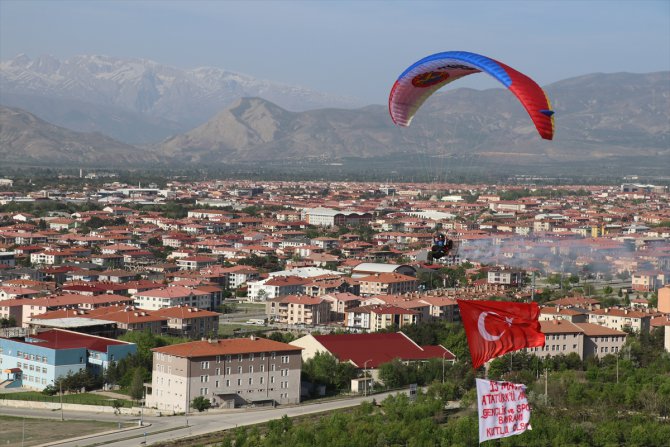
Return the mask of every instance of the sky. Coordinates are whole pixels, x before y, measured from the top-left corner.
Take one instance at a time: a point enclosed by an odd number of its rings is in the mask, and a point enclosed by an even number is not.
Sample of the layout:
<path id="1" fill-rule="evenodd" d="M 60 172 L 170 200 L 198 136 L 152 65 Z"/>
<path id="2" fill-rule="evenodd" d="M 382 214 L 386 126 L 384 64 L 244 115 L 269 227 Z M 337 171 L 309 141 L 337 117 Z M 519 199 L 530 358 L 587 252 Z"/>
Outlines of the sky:
<path id="1" fill-rule="evenodd" d="M 421 1 L 341 0 L 319 1 L 236 1 L 46 0 L 0 0 L 0 60 L 8 60 L 22 52 L 33 58 L 48 54 L 63 60 L 83 53 L 127 58 L 142 58 L 185 69 L 210 66 L 246 74 L 257 78 L 312 88 L 324 92 L 353 97 L 364 103 L 384 104 L 394 80 L 408 66 L 427 55 L 444 51 L 461 50 L 484 54 L 529 75 L 543 86 L 567 78 L 593 73 L 635 72 L 640 73 L 670 70 L 670 0 L 645 0 Z M 495 82 L 482 74 L 460 81 L 459 87 L 486 88 L 499 87 Z"/>

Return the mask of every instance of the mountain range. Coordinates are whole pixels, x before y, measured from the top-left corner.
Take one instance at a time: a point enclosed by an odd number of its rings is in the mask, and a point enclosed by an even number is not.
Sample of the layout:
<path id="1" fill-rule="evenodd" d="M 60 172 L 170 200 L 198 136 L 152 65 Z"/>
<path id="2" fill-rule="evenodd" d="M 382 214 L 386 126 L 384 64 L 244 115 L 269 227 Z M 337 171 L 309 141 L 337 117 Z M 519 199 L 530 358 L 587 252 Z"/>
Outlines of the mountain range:
<path id="1" fill-rule="evenodd" d="M 126 69 L 119 60 L 90 56 L 83 75 L 72 64 L 46 59 L 31 62 L 18 58 L 2 64 L 0 101 L 5 107 L 0 115 L 0 153 L 9 161 L 49 164 L 123 165 L 152 164 L 205 165 L 259 161 L 296 163 L 308 160 L 318 163 L 337 163 L 345 161 L 395 159 L 404 167 L 427 157 L 427 164 L 437 166 L 449 163 L 487 163 L 491 165 L 543 166 L 592 165 L 600 169 L 616 165 L 630 170 L 651 168 L 670 173 L 670 72 L 593 74 L 568 79 L 545 86 L 555 111 L 556 133 L 553 141 L 540 140 L 528 115 L 511 93 L 504 89 L 477 90 L 458 88 L 434 95 L 423 106 L 408 129 L 392 125 L 386 106 L 374 105 L 357 108 L 335 108 L 343 99 L 314 94 L 330 107 L 313 109 L 316 99 L 305 100 L 307 92 L 294 87 L 293 107 L 267 99 L 290 95 L 291 88 L 261 81 L 268 88 L 263 94 L 234 96 L 234 89 L 216 95 L 226 104 L 194 126 L 180 117 L 202 112 L 191 99 L 177 100 L 183 81 L 167 81 L 165 67 L 132 60 Z M 115 127 L 141 135 L 143 144 L 122 143 L 109 139 L 117 134 L 103 130 Z M 208 72 L 198 69 L 188 73 L 199 73 L 199 85 L 221 85 L 223 70 Z M 138 76 L 138 64 L 160 74 Z M 161 78 L 161 89 L 140 89 L 138 84 L 154 85 Z M 68 79 L 83 79 L 76 89 L 63 79 L 67 73 Z M 94 87 L 92 79 L 100 81 L 112 76 L 113 80 Z M 20 66 L 30 66 L 30 73 L 21 75 Z M 256 85 L 250 77 L 237 85 Z M 31 97 L 17 106 L 12 99 Z M 45 73 L 37 82 L 33 73 Z M 60 78 L 45 74 L 59 72 Z M 97 71 L 91 61 L 101 64 Z M 69 120 L 79 125 L 64 125 Z"/>
<path id="2" fill-rule="evenodd" d="M 258 79 L 245 75 L 217 68 L 203 67 L 187 70 L 165 65 L 147 59 L 126 59 L 94 55 L 77 56 L 62 61 L 49 55 L 34 59 L 22 54 L 10 60 L 0 62 L 0 105 L 25 109 L 54 124 L 84 132 L 98 131 L 130 144 L 142 144 L 162 139 L 200 125 L 241 97 L 262 97 L 288 110 L 300 111 L 325 107 L 355 107 L 363 105 L 356 99 L 327 94 L 306 88 Z"/>

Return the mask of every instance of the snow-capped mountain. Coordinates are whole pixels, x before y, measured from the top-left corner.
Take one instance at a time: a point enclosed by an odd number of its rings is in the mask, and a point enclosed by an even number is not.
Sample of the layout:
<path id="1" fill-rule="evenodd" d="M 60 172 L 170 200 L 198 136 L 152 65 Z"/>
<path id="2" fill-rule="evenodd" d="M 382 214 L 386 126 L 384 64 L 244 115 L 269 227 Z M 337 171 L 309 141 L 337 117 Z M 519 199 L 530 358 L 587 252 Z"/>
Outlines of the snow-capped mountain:
<path id="1" fill-rule="evenodd" d="M 74 104 L 88 104 L 110 109 L 108 119 L 113 120 L 121 113 L 131 113 L 146 118 L 165 121 L 166 135 L 201 124 L 242 97 L 261 97 L 294 112 L 326 107 L 354 107 L 362 105 L 354 99 L 326 94 L 305 88 L 267 81 L 213 67 L 203 67 L 185 70 L 142 59 L 125 59 L 94 55 L 77 56 L 62 61 L 50 56 L 42 56 L 34 60 L 22 54 L 0 64 L 0 102 L 5 105 L 20 107 L 58 124 L 78 130 L 105 132 L 107 126 L 103 123 L 98 125 L 58 122 L 57 114 L 45 109 L 45 98 L 49 99 L 51 107 L 63 109 L 65 101 L 70 114 L 80 111 Z M 117 134 L 112 136 L 126 141 L 130 139 Z"/>

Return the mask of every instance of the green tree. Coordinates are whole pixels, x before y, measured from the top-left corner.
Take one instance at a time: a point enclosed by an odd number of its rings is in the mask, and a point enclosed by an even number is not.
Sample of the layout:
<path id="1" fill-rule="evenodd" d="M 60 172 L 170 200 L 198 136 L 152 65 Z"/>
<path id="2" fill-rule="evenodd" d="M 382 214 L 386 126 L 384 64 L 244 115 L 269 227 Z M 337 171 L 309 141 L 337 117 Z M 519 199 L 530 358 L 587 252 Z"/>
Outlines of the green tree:
<path id="1" fill-rule="evenodd" d="M 348 362 L 340 363 L 335 357 L 328 353 L 318 352 L 315 356 L 304 363 L 302 370 L 303 377 L 310 382 L 323 384 L 331 390 L 341 390 L 348 389 L 350 382 L 356 375 L 356 368 Z"/>
<path id="2" fill-rule="evenodd" d="M 197 397 L 193 399 L 191 403 L 191 407 L 199 412 L 203 412 L 203 411 L 208 409 L 211 408 L 211 401 L 203 396 L 197 396 Z"/>
<path id="3" fill-rule="evenodd" d="M 130 385 L 129 391 L 130 395 L 133 399 L 138 400 L 142 399 L 144 395 L 144 382 L 146 373 L 145 369 L 141 367 L 137 367 L 133 372 L 132 381 Z"/>

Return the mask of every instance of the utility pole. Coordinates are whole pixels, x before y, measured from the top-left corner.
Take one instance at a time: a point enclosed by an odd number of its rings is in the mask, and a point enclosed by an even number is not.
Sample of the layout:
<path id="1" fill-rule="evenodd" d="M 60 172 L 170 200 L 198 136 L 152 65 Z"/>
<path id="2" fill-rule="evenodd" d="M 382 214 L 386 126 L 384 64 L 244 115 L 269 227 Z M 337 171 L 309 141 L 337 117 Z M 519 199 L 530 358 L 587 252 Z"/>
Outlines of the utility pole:
<path id="1" fill-rule="evenodd" d="M 146 396 L 146 387 L 144 390 L 144 395 L 141 404 L 141 412 L 139 425 L 142 426 L 143 426 L 143 409 L 145 404 Z M 146 434 L 145 435 L 146 437 Z M 145 439 L 146 441 L 146 438 Z"/>
<path id="2" fill-rule="evenodd" d="M 367 396 L 367 386 L 368 382 L 367 371 L 367 364 L 373 359 L 369 359 L 364 362 L 364 396 Z"/>
<path id="3" fill-rule="evenodd" d="M 618 353 L 617 352 L 616 361 L 616 382 L 618 385 L 619 381 L 619 358 L 620 354 Z"/>
<path id="4" fill-rule="evenodd" d="M 60 403 L 61 417 L 61 421 L 64 421 L 63 406 L 63 397 L 62 384 L 62 380 L 59 381 L 60 395 Z"/>
<path id="5" fill-rule="evenodd" d="M 549 405 L 548 404 L 548 368 L 545 368 L 545 388 L 544 392 L 545 396 L 545 406 Z"/>

